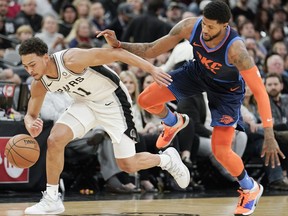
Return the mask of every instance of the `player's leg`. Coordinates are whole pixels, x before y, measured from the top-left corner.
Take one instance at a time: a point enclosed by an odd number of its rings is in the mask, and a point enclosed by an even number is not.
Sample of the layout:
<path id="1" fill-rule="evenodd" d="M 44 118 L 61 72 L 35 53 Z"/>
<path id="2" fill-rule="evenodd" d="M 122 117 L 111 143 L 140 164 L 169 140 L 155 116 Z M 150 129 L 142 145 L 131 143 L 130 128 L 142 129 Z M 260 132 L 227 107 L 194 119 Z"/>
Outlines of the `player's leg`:
<path id="1" fill-rule="evenodd" d="M 133 173 L 139 170 L 159 166 L 171 173 L 178 183 L 180 187 L 186 188 L 190 181 L 190 174 L 188 168 L 183 163 L 177 151 L 173 148 L 168 148 L 162 155 L 155 154 L 151 154 L 147 152 L 136 153 L 135 146 L 138 136 L 133 120 L 131 109 L 131 104 L 129 101 L 129 94 L 126 88 L 119 88 L 112 97 L 104 100 L 110 101 L 114 100 L 113 106 L 106 107 L 100 110 L 102 112 L 97 112 L 97 120 L 99 124 L 103 126 L 105 130 L 109 135 L 113 144 L 114 154 L 120 169 L 129 173 Z"/>
<path id="2" fill-rule="evenodd" d="M 61 200 L 60 194 L 58 192 L 59 182 L 59 178 L 64 166 L 64 149 L 67 144 L 72 140 L 73 136 L 72 130 L 68 126 L 64 124 L 55 124 L 53 127 L 47 140 L 46 166 L 47 183 L 45 192 L 43 192 L 43 197 L 40 202 L 32 206 L 25 209 L 25 214 L 46 214 L 51 213 L 58 214 L 64 212 L 65 209 Z"/>
<path id="3" fill-rule="evenodd" d="M 168 146 L 179 131 L 186 127 L 189 121 L 189 117 L 185 114 L 176 113 L 172 113 L 171 110 L 166 107 L 166 102 L 172 101 L 191 96 L 197 93 L 201 93 L 201 87 L 200 83 L 201 81 L 191 76 L 191 71 L 195 71 L 193 63 L 189 63 L 189 67 L 182 67 L 170 73 L 173 80 L 173 82 L 167 87 L 160 86 L 155 83 L 153 83 L 142 92 L 139 96 L 138 101 L 140 106 L 152 114 L 159 116 L 162 120 L 164 128 L 155 145 L 159 148 L 164 148 Z"/>
<path id="4" fill-rule="evenodd" d="M 213 128 L 212 139 L 212 150 L 215 157 L 228 171 L 232 176 L 237 177 L 239 183 L 241 187 L 239 191 L 240 193 L 239 202 L 235 211 L 235 215 L 249 215 L 253 213 L 258 202 L 261 196 L 263 191 L 263 187 L 251 178 L 248 175 L 244 167 L 242 159 L 235 153 L 233 152 L 231 147 L 233 138 L 234 136 L 235 128 L 231 126 L 225 127 L 221 126 L 217 126 Z"/>
<path id="5" fill-rule="evenodd" d="M 58 192 L 60 175 L 63 169 L 64 165 L 64 153 L 65 147 L 69 142 L 75 138 L 79 138 L 85 135 L 86 132 L 90 129 L 88 125 L 92 126 L 93 121 L 95 120 L 93 112 L 87 108 L 85 104 L 73 104 L 59 119 L 53 127 L 47 140 L 46 168 L 47 182 L 46 190 L 43 194 L 43 196 L 39 203 L 25 209 L 25 214 L 59 214 L 65 211 L 65 209 L 60 196 Z"/>
<path id="6" fill-rule="evenodd" d="M 181 159 L 179 154 L 176 149 L 171 147 L 166 149 L 162 154 L 152 154 L 148 152 L 144 152 L 136 153 L 135 146 L 135 142 L 129 137 L 124 133 L 119 145 L 118 143 L 113 143 L 114 152 L 117 163 L 120 169 L 128 173 L 134 173 L 140 170 L 149 168 L 157 166 L 161 167 L 163 170 L 167 170 L 175 179 L 178 184 L 181 188 L 185 188 L 189 185 L 190 181 L 190 173 L 187 167 L 183 163 Z"/>

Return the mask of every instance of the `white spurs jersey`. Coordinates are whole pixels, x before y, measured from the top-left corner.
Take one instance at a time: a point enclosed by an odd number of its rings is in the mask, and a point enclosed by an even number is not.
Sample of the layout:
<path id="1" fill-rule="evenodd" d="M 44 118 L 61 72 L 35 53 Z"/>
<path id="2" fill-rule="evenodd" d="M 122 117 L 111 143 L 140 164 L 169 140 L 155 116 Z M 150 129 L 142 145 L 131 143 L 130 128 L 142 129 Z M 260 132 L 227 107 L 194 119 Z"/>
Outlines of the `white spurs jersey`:
<path id="1" fill-rule="evenodd" d="M 53 92 L 67 92 L 70 96 L 76 100 L 96 101 L 104 99 L 113 93 L 120 85 L 120 78 L 115 72 L 105 65 L 88 67 L 84 69 L 82 73 L 78 74 L 71 71 L 65 67 L 63 59 L 63 55 L 68 50 L 64 50 L 55 53 L 51 56 L 54 58 L 57 68 L 58 74 L 58 78 L 50 78 L 45 75 L 42 77 L 41 81 L 47 90 Z M 120 86 L 123 87 L 123 85 Z"/>

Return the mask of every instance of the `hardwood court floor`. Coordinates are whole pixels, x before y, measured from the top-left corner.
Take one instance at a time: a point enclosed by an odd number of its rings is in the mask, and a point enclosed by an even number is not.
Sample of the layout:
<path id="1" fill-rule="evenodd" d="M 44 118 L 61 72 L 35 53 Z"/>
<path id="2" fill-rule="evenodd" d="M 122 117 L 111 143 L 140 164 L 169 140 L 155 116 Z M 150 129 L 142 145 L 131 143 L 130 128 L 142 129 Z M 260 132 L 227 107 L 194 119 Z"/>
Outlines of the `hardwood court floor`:
<path id="1" fill-rule="evenodd" d="M 82 216 L 94 215 L 103 216 L 233 216 L 233 213 L 238 200 L 236 193 L 227 193 L 228 197 L 224 197 L 220 192 L 219 197 L 208 197 L 200 195 L 201 198 L 197 198 L 198 194 L 174 193 L 167 194 L 157 195 L 147 194 L 146 196 L 138 195 L 96 195 L 82 196 L 82 199 L 76 198 L 82 201 L 75 201 L 75 196 L 66 195 L 64 204 L 67 210 L 61 215 L 70 216 Z M 283 216 L 288 215 L 288 198 L 287 192 L 279 195 L 265 195 L 261 198 L 258 206 L 253 216 Z M 0 216 L 19 216 L 23 215 L 24 209 L 39 200 L 40 194 L 39 197 L 35 197 L 25 202 L 25 199 L 20 199 L 16 197 L 11 199 L 11 197 L 7 199 L 6 203 L 0 203 Z M 1 193 L 1 197 L 5 197 L 5 195 Z"/>

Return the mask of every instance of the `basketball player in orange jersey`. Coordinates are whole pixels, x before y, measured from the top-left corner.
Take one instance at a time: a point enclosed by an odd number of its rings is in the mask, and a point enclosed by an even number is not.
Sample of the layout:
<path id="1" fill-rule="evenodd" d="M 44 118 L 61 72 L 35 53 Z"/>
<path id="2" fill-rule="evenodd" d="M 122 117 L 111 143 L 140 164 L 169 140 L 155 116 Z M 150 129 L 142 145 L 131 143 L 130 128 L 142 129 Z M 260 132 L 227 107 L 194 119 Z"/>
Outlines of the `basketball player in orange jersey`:
<path id="1" fill-rule="evenodd" d="M 24 214 L 61 214 L 65 209 L 58 192 L 58 186 L 59 178 L 64 166 L 64 148 L 71 140 L 82 137 L 91 129 L 98 125 L 102 126 L 112 139 L 114 152 L 117 163 L 122 170 L 131 173 L 156 166 L 168 171 L 175 179 L 181 188 L 186 188 L 190 181 L 190 174 L 188 168 L 183 164 L 179 154 L 173 147 L 169 148 L 160 155 L 146 152 L 136 153 L 135 146 L 137 135 L 134 125 L 131 107 L 132 101 L 126 88 L 116 73 L 103 64 L 115 61 L 121 61 L 136 66 L 151 73 L 157 83 L 166 87 L 171 81 L 170 76 L 143 59 L 123 49 L 103 48 L 81 49 L 74 48 L 57 52 L 49 57 L 47 45 L 38 38 L 31 38 L 22 43 L 19 50 L 23 65 L 27 71 L 34 79 L 31 85 L 31 97 L 29 101 L 27 112 L 24 119 L 25 125 L 31 136 L 36 137 L 42 132 L 43 122 L 38 116 L 47 91 L 58 92 L 67 92 L 75 101 L 57 121 L 52 129 L 47 141 L 46 169 L 47 175 L 47 187 L 40 202 L 26 209 Z"/>
<path id="2" fill-rule="evenodd" d="M 240 193 L 239 202 L 235 211 L 234 215 L 249 215 L 253 213 L 257 203 L 263 192 L 263 187 L 247 175 L 240 157 L 232 151 L 231 146 L 235 129 L 243 130 L 240 108 L 244 95 L 246 82 L 253 92 L 257 101 L 264 128 L 265 138 L 263 146 L 262 157 L 265 157 L 265 164 L 275 166 L 275 164 L 280 165 L 278 154 L 283 158 L 285 157 L 279 149 L 278 145 L 274 138 L 273 125 L 269 100 L 257 68 L 247 52 L 245 45 L 237 33 L 228 24 L 231 17 L 230 7 L 222 1 L 212 1 L 204 8 L 203 17 L 184 19 L 173 27 L 169 34 L 151 43 L 122 43 L 117 40 L 113 31 L 107 30 L 98 33 L 97 37 L 104 36 L 107 42 L 114 48 L 120 47 L 144 58 L 153 58 L 172 49 L 183 39 L 187 39 L 193 47 L 194 59 L 187 62 L 184 66 L 169 73 L 174 81 L 168 87 L 160 86 L 156 83 L 152 84 L 142 92 L 138 99 L 141 106 L 149 112 L 159 116 L 164 122 L 164 131 L 159 137 L 156 144 L 158 148 L 164 148 L 169 145 L 176 133 L 186 126 L 188 119 L 187 115 L 171 112 L 164 104 L 175 99 L 179 100 L 207 91 L 210 109 L 212 116 L 212 126 L 214 127 L 212 135 L 212 146 L 213 152 L 218 161 L 230 172 L 232 176 L 237 177 L 240 187 Z"/>

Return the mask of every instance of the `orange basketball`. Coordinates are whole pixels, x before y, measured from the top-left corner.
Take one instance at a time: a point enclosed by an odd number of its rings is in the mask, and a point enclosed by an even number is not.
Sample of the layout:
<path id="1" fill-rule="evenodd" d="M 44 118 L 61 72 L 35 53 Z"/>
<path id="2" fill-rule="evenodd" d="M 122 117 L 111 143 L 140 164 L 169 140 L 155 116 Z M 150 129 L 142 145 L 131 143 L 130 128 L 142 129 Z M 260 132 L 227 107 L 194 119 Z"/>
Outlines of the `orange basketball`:
<path id="1" fill-rule="evenodd" d="M 5 149 L 5 153 L 4 153 L 10 163 L 15 166 L 19 168 L 28 168 L 35 164 L 36 163 L 38 159 L 40 154 L 40 150 L 38 142 L 32 137 L 30 135 L 24 134 L 19 134 L 9 139 L 9 140 L 6 145 Z"/>

